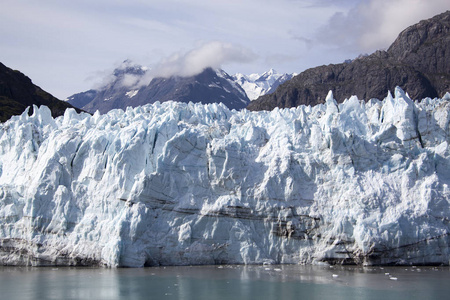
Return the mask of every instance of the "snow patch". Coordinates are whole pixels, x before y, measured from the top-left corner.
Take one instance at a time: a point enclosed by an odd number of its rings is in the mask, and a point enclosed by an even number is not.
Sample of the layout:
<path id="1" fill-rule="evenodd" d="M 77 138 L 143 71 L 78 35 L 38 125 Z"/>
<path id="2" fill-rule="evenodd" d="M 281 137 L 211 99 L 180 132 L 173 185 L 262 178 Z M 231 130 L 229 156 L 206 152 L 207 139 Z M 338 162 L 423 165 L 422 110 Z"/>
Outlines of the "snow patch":
<path id="1" fill-rule="evenodd" d="M 139 91 L 140 90 L 133 90 L 131 91 L 130 91 L 125 94 L 128 98 L 132 98 L 132 97 L 136 96 Z"/>

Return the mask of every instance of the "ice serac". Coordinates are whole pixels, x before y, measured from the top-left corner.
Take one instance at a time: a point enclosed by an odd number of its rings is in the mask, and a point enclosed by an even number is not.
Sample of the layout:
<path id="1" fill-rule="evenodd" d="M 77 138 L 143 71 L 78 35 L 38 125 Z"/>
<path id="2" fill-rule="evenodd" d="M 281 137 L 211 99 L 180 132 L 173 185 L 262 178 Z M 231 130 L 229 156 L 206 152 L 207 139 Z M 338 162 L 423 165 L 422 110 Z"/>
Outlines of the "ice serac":
<path id="1" fill-rule="evenodd" d="M 425 264 L 448 264 L 450 257 L 449 244 L 450 154 L 449 150 L 450 94 L 441 99 L 426 99 L 415 103 L 399 88 L 382 101 L 372 100 L 365 102 L 353 96 L 338 105 L 330 92 L 325 104 L 264 112 L 231 111 L 221 104 L 204 105 L 168 102 L 92 115 L 67 110 L 64 116 L 54 119 L 46 107 L 35 109 L 32 117 L 25 114 L 0 125 L 0 263 L 8 265 L 95 265 L 140 267 L 150 265 L 290 263 Z"/>

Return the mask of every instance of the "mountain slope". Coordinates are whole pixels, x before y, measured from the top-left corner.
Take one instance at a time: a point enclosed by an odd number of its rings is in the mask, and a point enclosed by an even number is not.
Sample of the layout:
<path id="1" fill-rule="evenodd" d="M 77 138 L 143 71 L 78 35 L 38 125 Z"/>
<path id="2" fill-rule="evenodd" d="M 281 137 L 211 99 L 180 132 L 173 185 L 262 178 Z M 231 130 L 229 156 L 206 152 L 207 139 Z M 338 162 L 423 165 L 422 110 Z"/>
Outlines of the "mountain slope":
<path id="1" fill-rule="evenodd" d="M 31 79 L 26 76 L 19 71 L 13 70 L 0 63 L 0 122 L 3 122 L 7 120 L 13 115 L 20 115 L 29 106 L 37 105 L 38 106 L 45 105 L 49 107 L 53 116 L 55 117 L 64 114 L 65 108 L 73 108 L 73 106 L 63 101 L 59 100 L 32 83 Z"/>
<path id="2" fill-rule="evenodd" d="M 191 77 L 154 78 L 148 86 L 141 90 L 132 100 L 138 105 L 142 105 L 148 103 L 145 99 L 152 99 L 153 102 L 156 101 L 164 102 L 169 100 L 173 100 L 186 103 L 190 102 L 206 104 L 223 102 L 229 109 L 240 109 L 246 107 L 249 102 L 244 90 L 237 84 L 235 84 L 232 78 L 227 73 L 222 70 L 215 70 L 208 68 L 201 73 Z"/>
<path id="3" fill-rule="evenodd" d="M 347 63 L 335 64 L 308 69 L 280 86 L 274 93 L 260 97 L 249 104 L 248 109 L 253 110 L 270 110 L 276 107 L 295 107 L 302 104 L 314 105 L 322 102 L 329 90 L 332 90 L 337 100 L 342 101 L 352 95 L 368 100 L 372 98 L 382 99 L 388 91 L 400 86 L 414 99 L 442 96 L 450 89 L 450 50 L 450 10 L 428 20 L 423 21 L 404 30 L 387 51 L 377 51 L 369 56 L 359 58 Z"/>
<path id="4" fill-rule="evenodd" d="M 129 106 L 134 107 L 151 103 L 169 101 L 202 103 L 204 104 L 221 102 L 231 109 L 241 109 L 246 107 L 250 101 L 247 97 L 244 90 L 240 86 L 234 82 L 233 78 L 223 71 L 210 68 L 205 69 L 199 74 L 189 77 L 183 77 L 173 76 L 169 78 L 153 78 L 148 85 L 142 85 L 137 82 L 144 77 L 146 71 L 139 66 L 135 65 L 134 66 L 127 62 L 127 68 L 123 67 L 116 69 L 113 75 L 113 80 L 106 86 L 96 91 L 90 91 L 74 95 L 69 98 L 69 103 L 77 105 L 87 111 L 94 113 L 97 109 L 101 113 L 105 113 L 112 109 L 125 109 Z M 126 83 L 131 80 L 131 84 Z"/>
<path id="5" fill-rule="evenodd" d="M 97 95 L 97 90 L 92 89 L 85 92 L 78 93 L 71 96 L 66 99 L 67 102 L 75 107 L 81 108 L 85 106 L 91 102 Z"/>
<path id="6" fill-rule="evenodd" d="M 412 66 L 426 77 L 431 83 L 440 97 L 446 92 L 450 90 L 450 10 L 427 20 L 422 21 L 409 27 L 401 33 L 387 51 L 392 58 L 402 64 Z"/>

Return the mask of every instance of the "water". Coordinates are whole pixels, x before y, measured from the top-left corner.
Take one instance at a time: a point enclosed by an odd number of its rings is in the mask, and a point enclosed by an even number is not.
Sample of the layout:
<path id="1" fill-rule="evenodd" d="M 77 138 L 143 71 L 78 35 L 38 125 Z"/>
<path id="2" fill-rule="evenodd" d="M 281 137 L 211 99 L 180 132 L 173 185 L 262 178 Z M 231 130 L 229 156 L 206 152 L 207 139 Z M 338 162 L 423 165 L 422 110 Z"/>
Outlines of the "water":
<path id="1" fill-rule="evenodd" d="M 34 268 L 0 267 L 0 299 L 173 299 L 293 299 L 380 299 L 384 300 L 421 299 L 446 299 L 450 293 L 450 269 L 446 267 L 393 267 L 389 268 L 371 267 L 342 267 L 285 265 L 283 266 L 215 266 L 148 268 L 138 269 L 70 268 Z"/>

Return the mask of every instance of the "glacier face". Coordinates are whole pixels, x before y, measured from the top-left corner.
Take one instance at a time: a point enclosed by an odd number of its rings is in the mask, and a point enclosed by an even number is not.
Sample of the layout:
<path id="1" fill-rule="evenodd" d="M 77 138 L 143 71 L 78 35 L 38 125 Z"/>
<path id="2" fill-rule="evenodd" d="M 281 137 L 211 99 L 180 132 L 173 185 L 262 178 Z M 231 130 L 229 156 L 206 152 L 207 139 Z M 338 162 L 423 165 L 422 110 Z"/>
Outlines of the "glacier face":
<path id="1" fill-rule="evenodd" d="M 124 266 L 208 264 L 227 263 L 310 263 L 319 262 L 371 264 L 449 264 L 449 245 L 450 154 L 448 145 L 450 136 L 450 96 L 414 102 L 398 87 L 393 98 L 390 93 L 383 101 L 373 100 L 366 103 L 353 97 L 338 105 L 330 93 L 323 105 L 265 112 L 231 111 L 221 104 L 204 105 L 169 102 L 111 111 L 104 115 L 77 114 L 74 110 L 67 110 L 64 116 L 53 119 L 45 106 L 35 110 L 31 117 L 25 113 L 0 125 L 0 263 L 8 265 L 89 265 Z"/>

